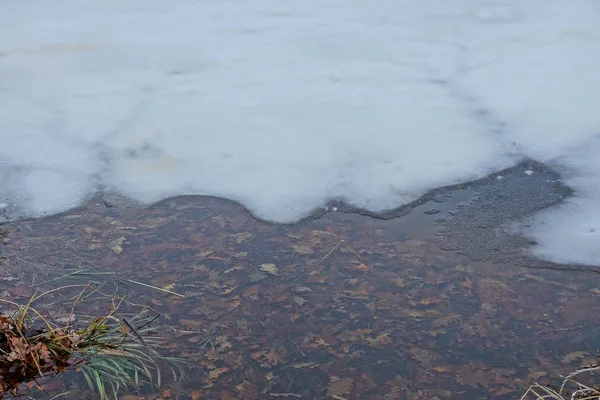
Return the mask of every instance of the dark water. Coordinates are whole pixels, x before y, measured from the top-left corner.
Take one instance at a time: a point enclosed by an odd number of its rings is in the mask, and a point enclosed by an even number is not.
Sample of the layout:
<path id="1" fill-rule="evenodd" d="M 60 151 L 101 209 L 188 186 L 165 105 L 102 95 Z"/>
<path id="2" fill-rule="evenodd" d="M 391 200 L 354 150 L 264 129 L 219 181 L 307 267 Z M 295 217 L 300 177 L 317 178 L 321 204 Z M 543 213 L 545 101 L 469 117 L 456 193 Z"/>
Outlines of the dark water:
<path id="1" fill-rule="evenodd" d="M 170 199 L 144 209 L 112 208 L 96 198 L 83 208 L 55 217 L 13 223 L 2 227 L 7 236 L 0 261 L 1 297 L 24 302 L 36 290 L 47 290 L 58 285 L 93 281 L 127 296 L 128 301 L 148 306 L 161 315 L 160 322 L 174 328 L 162 352 L 187 358 L 199 366 L 182 386 L 164 387 L 140 398 L 223 399 L 459 399 L 518 398 L 533 381 L 550 382 L 594 357 L 599 345 L 596 319 L 600 306 L 595 272 L 551 270 L 536 262 L 527 266 L 527 258 L 477 261 L 467 246 L 452 240 L 452 218 L 486 196 L 466 188 L 421 202 L 398 218 L 384 219 L 354 213 L 332 212 L 291 225 L 273 225 L 256 220 L 239 204 L 208 197 L 183 197 Z M 82 397 L 83 383 L 70 376 L 54 380 L 48 391 L 72 390 L 74 398 Z M 60 315 L 60 304 L 74 294 L 67 291 L 52 297 L 48 309 Z M 36 285 L 83 268 L 86 273 Z M 87 313 L 99 312 L 98 306 L 82 306 Z M 131 280 L 167 290 L 178 295 L 136 284 Z"/>

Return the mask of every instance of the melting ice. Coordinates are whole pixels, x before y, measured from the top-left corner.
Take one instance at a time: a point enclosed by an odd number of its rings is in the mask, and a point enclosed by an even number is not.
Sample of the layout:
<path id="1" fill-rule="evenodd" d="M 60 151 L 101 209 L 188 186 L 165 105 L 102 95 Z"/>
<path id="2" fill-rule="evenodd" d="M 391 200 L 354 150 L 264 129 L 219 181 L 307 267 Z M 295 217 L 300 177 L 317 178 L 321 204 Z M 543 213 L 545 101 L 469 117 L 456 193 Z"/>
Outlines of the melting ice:
<path id="1" fill-rule="evenodd" d="M 297 220 L 334 197 L 375 211 L 399 206 L 436 187 L 479 178 L 529 157 L 556 167 L 576 193 L 568 202 L 533 216 L 529 233 L 540 243 L 533 250 L 538 257 L 561 261 L 600 265 L 600 2 L 593 0 L 403 1 L 381 0 L 264 0 L 244 1 L 182 0 L 175 3 L 164 0 L 58 0 L 54 1 L 4 0 L 0 12 L 0 201 L 30 216 L 62 211 L 77 205 L 98 190 L 115 191 L 147 203 L 178 194 L 210 194 L 240 201 L 261 218 L 280 222 Z"/>

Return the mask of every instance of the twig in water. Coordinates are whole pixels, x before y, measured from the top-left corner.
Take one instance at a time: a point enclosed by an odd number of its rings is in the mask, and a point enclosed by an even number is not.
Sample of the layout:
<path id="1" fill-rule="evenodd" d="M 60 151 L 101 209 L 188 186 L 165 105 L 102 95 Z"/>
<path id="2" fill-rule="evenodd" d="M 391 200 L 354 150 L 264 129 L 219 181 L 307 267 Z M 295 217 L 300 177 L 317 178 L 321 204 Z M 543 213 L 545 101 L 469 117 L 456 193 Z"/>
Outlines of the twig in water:
<path id="1" fill-rule="evenodd" d="M 133 335 L 139 340 L 141 344 L 146 345 L 146 344 L 142 337 L 132 325 L 124 318 L 122 320 L 127 326 Z"/>
<path id="2" fill-rule="evenodd" d="M 154 286 L 140 282 L 129 279 L 126 279 L 126 281 L 132 283 L 150 288 L 164 292 L 184 298 L 185 296 L 181 294 L 165 289 Z"/>

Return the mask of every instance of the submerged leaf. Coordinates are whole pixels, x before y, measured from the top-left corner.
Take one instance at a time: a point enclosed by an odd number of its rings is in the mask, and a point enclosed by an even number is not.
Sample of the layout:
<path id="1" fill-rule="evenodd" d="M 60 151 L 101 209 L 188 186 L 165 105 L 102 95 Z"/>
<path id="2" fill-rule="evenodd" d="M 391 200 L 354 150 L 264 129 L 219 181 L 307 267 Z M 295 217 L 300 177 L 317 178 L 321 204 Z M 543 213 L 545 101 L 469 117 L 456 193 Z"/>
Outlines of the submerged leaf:
<path id="1" fill-rule="evenodd" d="M 264 263 L 266 264 L 261 264 L 260 269 L 261 271 L 270 273 L 270 274 L 274 275 L 278 275 L 279 270 L 276 266 L 275 264 L 269 263 Z"/>

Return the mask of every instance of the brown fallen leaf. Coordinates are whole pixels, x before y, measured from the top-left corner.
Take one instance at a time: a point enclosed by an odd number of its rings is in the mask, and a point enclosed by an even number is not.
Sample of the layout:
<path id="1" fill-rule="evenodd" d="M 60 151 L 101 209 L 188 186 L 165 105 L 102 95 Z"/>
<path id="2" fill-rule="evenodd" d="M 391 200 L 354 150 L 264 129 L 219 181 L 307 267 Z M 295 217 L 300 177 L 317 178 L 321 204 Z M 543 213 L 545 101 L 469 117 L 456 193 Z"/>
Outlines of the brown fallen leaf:
<path id="1" fill-rule="evenodd" d="M 425 298 L 415 302 L 409 302 L 414 306 L 420 305 L 424 305 L 426 306 L 432 304 L 437 304 L 441 302 L 442 302 L 442 300 L 436 297 L 431 297 L 433 298 Z"/>
<path id="2" fill-rule="evenodd" d="M 52 362 L 52 358 L 50 353 L 46 344 L 41 343 L 37 343 L 35 347 L 34 348 L 37 352 L 39 356 L 39 358 L 45 362 L 45 363 L 49 364 Z"/>
<path id="3" fill-rule="evenodd" d="M 375 338 L 366 338 L 369 343 L 369 344 L 375 347 L 384 347 L 388 345 L 393 343 L 393 341 L 389 333 L 384 333 L 379 335 Z"/>
<path id="4" fill-rule="evenodd" d="M 279 352 L 275 351 L 271 351 L 265 354 L 263 359 L 262 359 L 260 363 L 261 367 L 265 368 L 269 368 L 278 364 L 284 361 L 287 354 L 287 351 L 284 350 Z"/>
<path id="5" fill-rule="evenodd" d="M 354 265 L 350 266 L 350 269 L 357 271 L 360 271 L 365 272 L 370 271 L 370 267 L 362 263 L 358 265 Z"/>
<path id="6" fill-rule="evenodd" d="M 204 391 L 200 390 L 192 390 L 192 391 L 188 393 L 188 394 L 191 399 L 192 400 L 199 400 L 204 399 L 206 395 Z"/>
<path id="7" fill-rule="evenodd" d="M 259 292 L 259 287 L 258 285 L 254 285 L 245 289 L 243 293 L 241 294 L 245 297 L 251 296 Z"/>
<path id="8" fill-rule="evenodd" d="M 223 374 L 229 371 L 229 369 L 224 367 L 225 368 L 219 368 L 211 370 L 208 374 L 208 379 L 209 381 L 213 381 L 217 379 Z"/>
<path id="9" fill-rule="evenodd" d="M 215 341 L 219 348 L 218 352 L 221 352 L 232 348 L 233 346 L 226 336 L 219 336 L 215 338 Z"/>
<path id="10" fill-rule="evenodd" d="M 239 244 L 252 237 L 252 234 L 248 232 L 243 232 L 233 235 L 233 236 L 235 239 L 236 243 L 238 243 Z"/>
<path id="11" fill-rule="evenodd" d="M 201 329 L 201 328 L 204 324 L 200 321 L 193 320 L 189 319 L 180 319 L 179 322 L 184 326 L 191 329 L 197 330 Z"/>
<path id="12" fill-rule="evenodd" d="M 225 390 L 221 391 L 219 399 L 222 400 L 239 400 L 239 398 L 235 397 Z"/>
<path id="13" fill-rule="evenodd" d="M 402 288 L 405 286 L 404 279 L 402 278 L 397 278 L 393 280 L 393 282 L 397 287 Z"/>
<path id="14" fill-rule="evenodd" d="M 258 400 L 262 397 L 259 390 L 257 386 L 252 383 L 248 381 L 244 381 L 235 387 L 236 391 L 242 399 L 253 400 Z"/>
<path id="15" fill-rule="evenodd" d="M 353 380 L 350 378 L 346 378 L 342 379 L 335 376 L 330 376 L 330 383 L 328 387 L 327 394 L 332 397 L 336 398 L 349 394 L 352 389 L 353 385 Z"/>
<path id="16" fill-rule="evenodd" d="M 308 255 L 313 254 L 314 251 L 313 250 L 310 246 L 306 245 L 293 245 L 291 246 L 297 254 Z"/>

